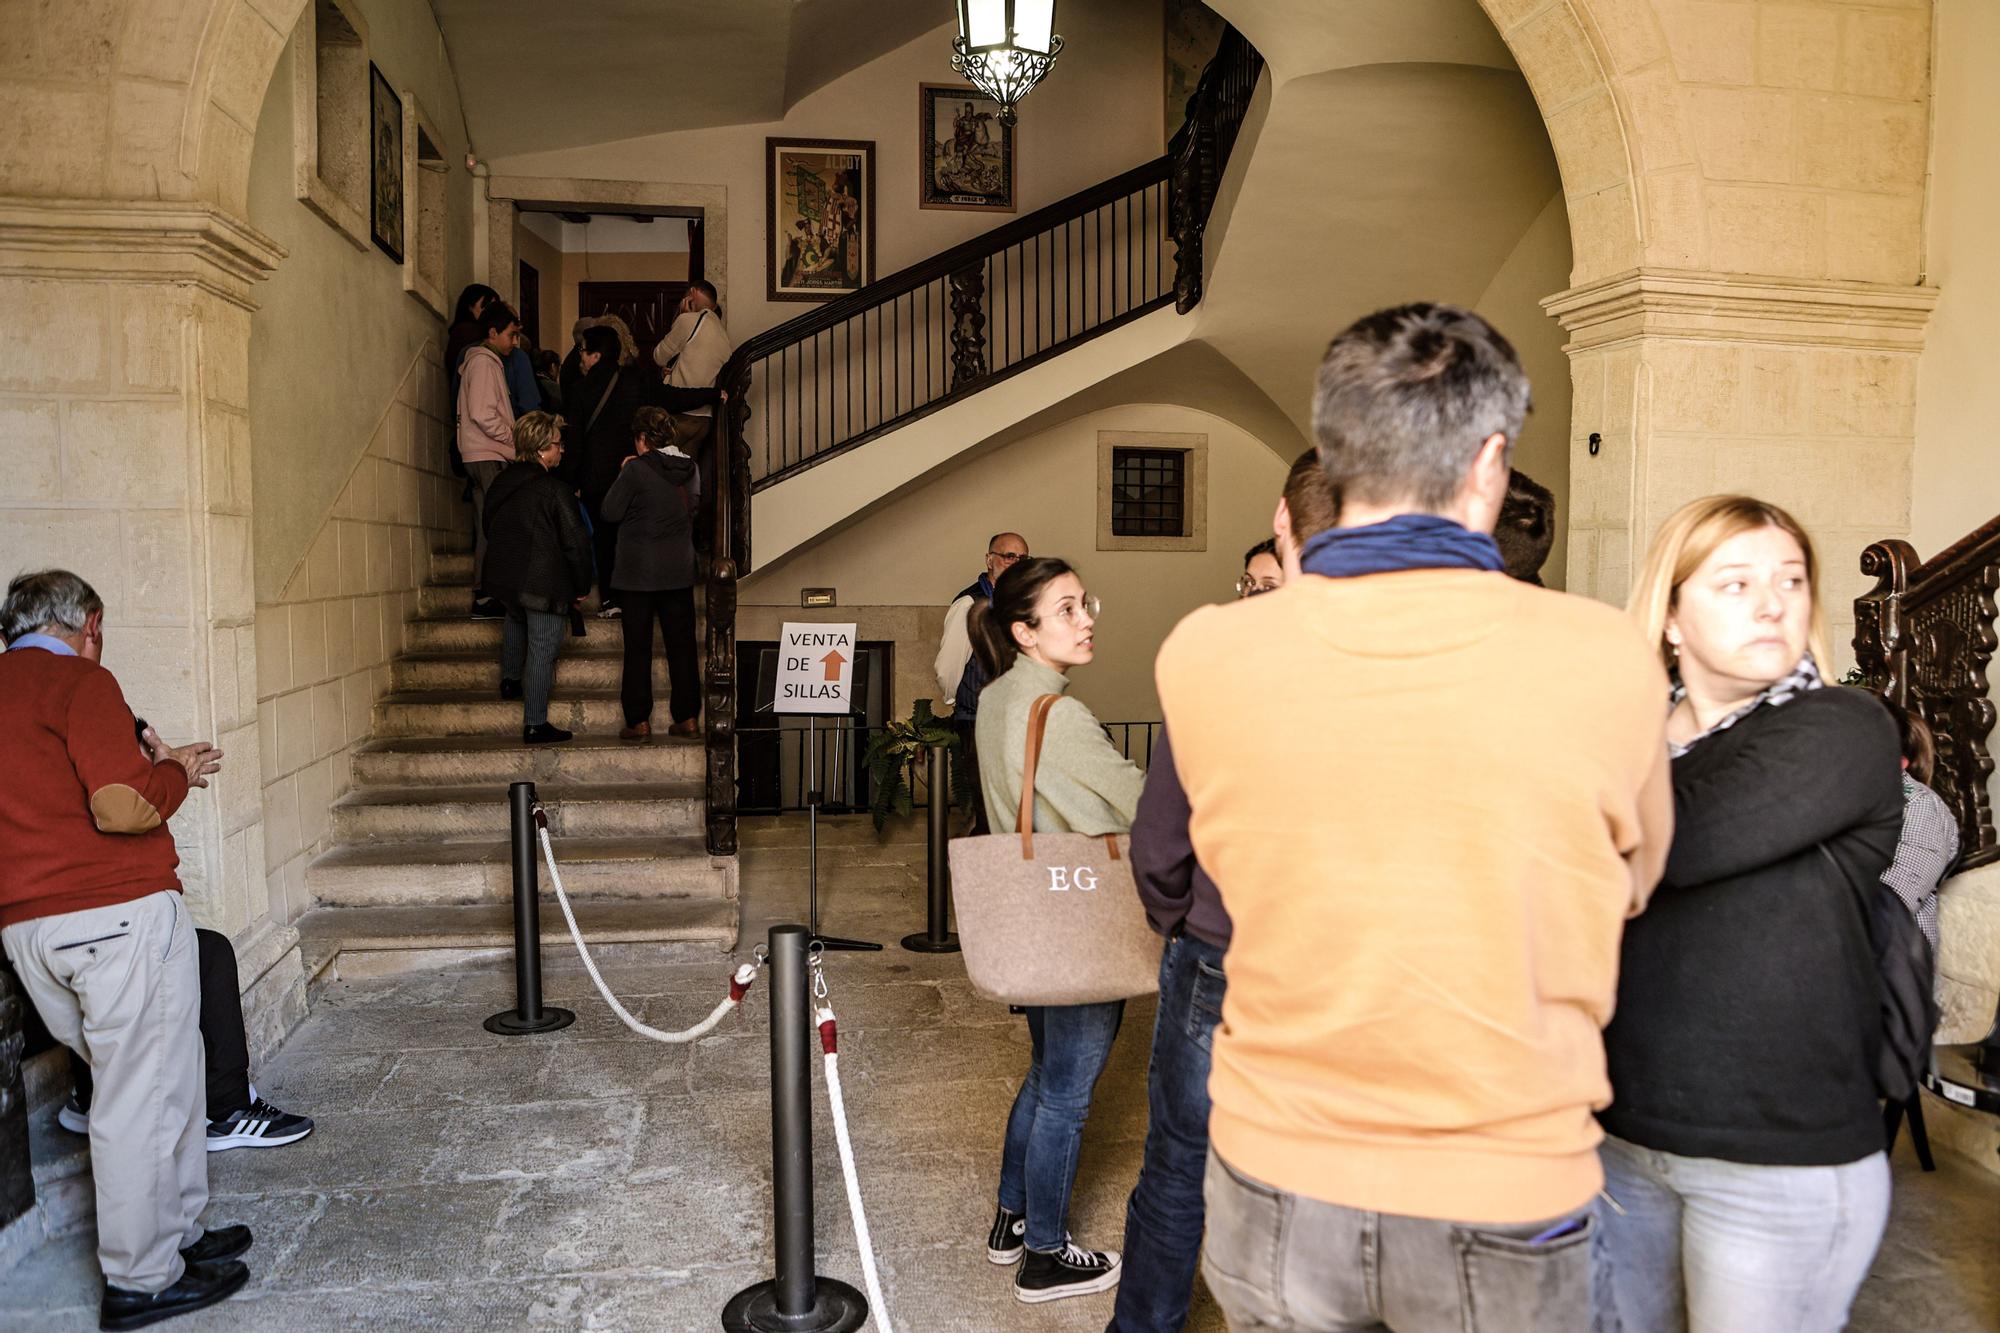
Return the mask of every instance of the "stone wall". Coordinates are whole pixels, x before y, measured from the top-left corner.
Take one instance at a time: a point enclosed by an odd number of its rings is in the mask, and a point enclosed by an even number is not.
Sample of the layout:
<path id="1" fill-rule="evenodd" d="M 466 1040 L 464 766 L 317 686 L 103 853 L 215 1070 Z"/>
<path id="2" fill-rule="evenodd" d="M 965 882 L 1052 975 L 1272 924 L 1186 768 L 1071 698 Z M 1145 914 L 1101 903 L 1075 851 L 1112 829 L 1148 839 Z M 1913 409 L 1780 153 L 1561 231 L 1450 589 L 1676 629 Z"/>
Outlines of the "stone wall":
<path id="1" fill-rule="evenodd" d="M 428 578 L 430 552 L 455 539 L 462 545 L 468 522 L 459 480 L 448 473 L 443 377 L 437 345 L 431 344 L 412 362 L 331 511 L 308 542 L 307 553 L 286 580 L 279 600 L 256 607 L 256 702 L 265 828 L 263 869 L 274 919 L 290 923 L 308 908 L 304 867 L 328 846 L 332 805 L 350 787 L 349 754 L 369 734 L 374 701 L 389 690 L 389 662 L 402 648 L 404 622 L 416 614 L 417 590 Z"/>

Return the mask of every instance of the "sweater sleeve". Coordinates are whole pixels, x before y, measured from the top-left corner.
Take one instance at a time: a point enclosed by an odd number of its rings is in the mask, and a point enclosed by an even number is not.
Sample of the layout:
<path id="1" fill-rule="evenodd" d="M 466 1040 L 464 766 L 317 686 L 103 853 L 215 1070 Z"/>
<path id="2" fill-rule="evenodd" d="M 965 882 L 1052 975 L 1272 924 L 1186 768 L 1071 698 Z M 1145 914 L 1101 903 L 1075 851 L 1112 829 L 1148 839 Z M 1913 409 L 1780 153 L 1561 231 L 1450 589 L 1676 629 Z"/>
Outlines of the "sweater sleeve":
<path id="1" fill-rule="evenodd" d="M 1044 753 L 1061 754 L 1063 772 L 1071 781 L 1100 798 L 1115 813 L 1121 830 L 1131 828 L 1145 780 L 1144 771 L 1118 750 L 1088 708 L 1079 701 L 1066 697 L 1049 711 Z"/>
<path id="2" fill-rule="evenodd" d="M 939 649 L 934 662 L 934 675 L 940 687 L 942 700 L 949 706 L 954 704 L 959 683 L 972 651 L 967 627 L 973 598 L 967 596 L 956 599 L 947 609 Z"/>
<path id="3" fill-rule="evenodd" d="M 636 470 L 630 463 L 621 468 L 599 505 L 599 510 L 605 518 L 614 523 L 624 521 L 638 484 L 635 474 Z"/>
<path id="4" fill-rule="evenodd" d="M 1152 927 L 1162 935 L 1170 935 L 1191 908 L 1196 860 L 1189 832 L 1191 808 L 1175 768 L 1167 734 L 1164 728 L 1154 747 L 1131 829 L 1131 864 L 1139 894 Z"/>
<path id="5" fill-rule="evenodd" d="M 588 592 L 593 582 L 593 556 L 590 535 L 586 530 L 575 499 L 565 491 L 560 494 L 556 506 L 556 527 L 563 556 L 570 578 L 571 597 L 580 596 Z"/>
<path id="6" fill-rule="evenodd" d="M 186 770 L 175 761 L 150 762 L 135 739 L 135 720 L 111 672 L 100 669 L 89 672 L 70 699 L 66 727 L 66 744 L 71 762 L 86 791 L 94 823 L 101 833 L 136 834 L 147 832 L 169 819 L 184 801 L 190 788 Z"/>
<path id="7" fill-rule="evenodd" d="M 1810 697 L 1773 708 L 1730 761 L 1691 779 L 1677 776 L 1674 786 L 1675 834 L 1663 881 L 1670 886 L 1701 885 L 1751 872 L 1797 855 L 1838 834 L 1864 824 L 1901 818 L 1899 755 L 1894 723 L 1883 708 L 1830 698 L 1823 704 Z"/>

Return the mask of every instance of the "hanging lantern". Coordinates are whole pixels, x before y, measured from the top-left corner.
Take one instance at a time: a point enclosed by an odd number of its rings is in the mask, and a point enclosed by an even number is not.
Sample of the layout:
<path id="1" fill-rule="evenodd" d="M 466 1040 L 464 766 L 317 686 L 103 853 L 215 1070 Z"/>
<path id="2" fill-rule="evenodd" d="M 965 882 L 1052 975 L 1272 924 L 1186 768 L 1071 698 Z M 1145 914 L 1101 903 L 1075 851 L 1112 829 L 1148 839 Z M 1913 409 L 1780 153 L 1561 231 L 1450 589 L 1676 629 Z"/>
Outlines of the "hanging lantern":
<path id="1" fill-rule="evenodd" d="M 956 0 L 959 34 L 953 41 L 952 68 L 1000 105 L 1000 122 L 1011 126 L 1016 120 L 1016 105 L 1048 72 L 1063 47 L 1063 39 L 1053 33 L 1054 0 Z"/>

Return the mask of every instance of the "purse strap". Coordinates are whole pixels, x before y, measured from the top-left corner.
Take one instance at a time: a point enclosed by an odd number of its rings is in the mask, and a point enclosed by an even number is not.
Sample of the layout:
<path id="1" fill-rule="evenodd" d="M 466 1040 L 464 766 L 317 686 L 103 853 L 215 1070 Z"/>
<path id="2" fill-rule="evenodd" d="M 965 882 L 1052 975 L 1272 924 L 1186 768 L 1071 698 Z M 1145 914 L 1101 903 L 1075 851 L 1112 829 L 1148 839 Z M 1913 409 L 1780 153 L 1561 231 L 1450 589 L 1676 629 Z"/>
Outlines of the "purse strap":
<path id="1" fill-rule="evenodd" d="M 1053 708 L 1064 696 L 1054 693 L 1037 696 L 1031 705 L 1024 756 L 1020 805 L 1017 814 L 1017 829 L 1021 842 L 1023 860 L 1034 860 L 1033 833 L 1033 808 L 1038 761 L 1048 717 Z M 1120 860 L 1115 834 L 1102 834 L 1111 861 Z"/>

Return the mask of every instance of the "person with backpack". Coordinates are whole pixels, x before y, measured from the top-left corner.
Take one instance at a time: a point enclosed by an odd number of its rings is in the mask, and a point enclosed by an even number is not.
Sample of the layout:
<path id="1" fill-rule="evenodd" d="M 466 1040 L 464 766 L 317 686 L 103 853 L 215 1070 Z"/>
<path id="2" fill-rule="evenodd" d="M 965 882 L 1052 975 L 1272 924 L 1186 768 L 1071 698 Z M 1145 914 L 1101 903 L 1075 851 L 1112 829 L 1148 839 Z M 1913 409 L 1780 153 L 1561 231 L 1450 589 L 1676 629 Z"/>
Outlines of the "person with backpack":
<path id="1" fill-rule="evenodd" d="M 674 425 L 668 411 L 648 405 L 633 413 L 634 454 L 626 458 L 601 502 L 601 510 L 617 531 L 615 598 L 622 609 L 623 662 L 621 695 L 625 724 L 619 735 L 626 740 L 647 740 L 652 709 L 651 650 L 653 623 L 658 620 L 668 663 L 672 736 L 697 736 L 701 696 L 696 649 L 694 520 L 699 511 L 701 484 L 696 460 L 674 445 Z"/>
<path id="2" fill-rule="evenodd" d="M 1616 1013 L 1604 1035 L 1614 1099 L 1601 1113 L 1605 1178 L 1596 1287 L 1605 1325 L 1632 1331 L 1815 1333 L 1842 1328 L 1886 1226 L 1891 1188 L 1878 1101 L 1885 1088 L 1885 1001 L 1898 983 L 1885 975 L 1886 929 L 1912 922 L 1878 884 L 1895 851 L 1903 817 L 1896 730 L 1881 702 L 1864 691 L 1824 687 L 1826 648 L 1815 554 L 1808 533 L 1780 507 L 1741 495 L 1694 500 L 1669 518 L 1651 545 L 1629 608 L 1673 677 L 1667 724 L 1677 825 L 1662 882 L 1647 910 L 1625 928 Z"/>

